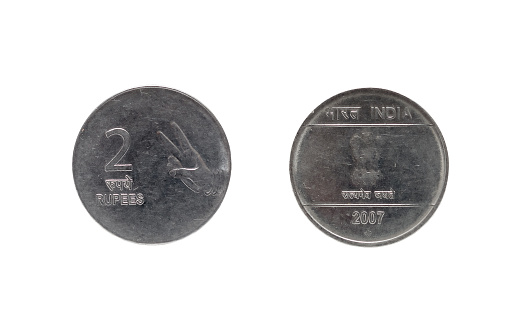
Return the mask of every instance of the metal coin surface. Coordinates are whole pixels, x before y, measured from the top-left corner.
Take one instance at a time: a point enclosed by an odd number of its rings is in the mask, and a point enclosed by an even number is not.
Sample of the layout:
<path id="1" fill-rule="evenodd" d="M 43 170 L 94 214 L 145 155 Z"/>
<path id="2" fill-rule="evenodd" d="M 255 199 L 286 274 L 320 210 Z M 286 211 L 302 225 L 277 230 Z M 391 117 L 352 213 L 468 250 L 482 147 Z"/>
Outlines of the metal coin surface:
<path id="1" fill-rule="evenodd" d="M 73 175 L 79 196 L 90 215 L 107 230 L 124 239 L 140 243 L 161 243 L 173 241 L 186 236 L 197 230 L 209 220 L 219 207 L 224 197 L 229 183 L 231 167 L 230 150 L 224 131 L 212 113 L 197 100 L 179 91 L 161 87 L 142 87 L 128 90 L 114 96 L 106 101 L 93 112 L 80 130 L 75 146 L 73 158 Z"/>
<path id="2" fill-rule="evenodd" d="M 402 95 L 382 89 L 367 88 L 348 91 L 337 95 L 324 102 L 309 115 L 300 128 L 294 142 L 291 153 L 290 170 L 292 186 L 299 204 L 306 215 L 322 231 L 339 241 L 362 246 L 378 246 L 401 240 L 417 230 L 426 222 L 438 207 L 446 186 L 448 171 L 448 158 L 444 140 L 435 122 L 419 105 Z"/>

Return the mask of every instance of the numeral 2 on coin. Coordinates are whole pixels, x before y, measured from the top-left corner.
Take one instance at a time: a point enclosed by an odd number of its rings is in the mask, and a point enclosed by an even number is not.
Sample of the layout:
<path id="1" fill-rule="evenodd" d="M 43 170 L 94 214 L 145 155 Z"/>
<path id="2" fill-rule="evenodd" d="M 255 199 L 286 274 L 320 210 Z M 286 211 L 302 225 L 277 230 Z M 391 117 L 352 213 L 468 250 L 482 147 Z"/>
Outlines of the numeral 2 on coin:
<path id="1" fill-rule="evenodd" d="M 381 224 L 383 218 L 385 213 L 384 211 L 354 211 L 352 214 L 353 218 L 352 219 L 352 224 Z"/>
<path id="2" fill-rule="evenodd" d="M 130 143 L 130 135 L 125 129 L 121 128 L 114 128 L 109 130 L 105 133 L 107 138 L 112 137 L 110 136 L 116 135 L 121 136 L 123 140 L 121 147 L 117 153 L 105 166 L 105 172 L 124 171 L 132 171 L 132 164 L 118 164 L 122 159 L 129 149 Z"/>

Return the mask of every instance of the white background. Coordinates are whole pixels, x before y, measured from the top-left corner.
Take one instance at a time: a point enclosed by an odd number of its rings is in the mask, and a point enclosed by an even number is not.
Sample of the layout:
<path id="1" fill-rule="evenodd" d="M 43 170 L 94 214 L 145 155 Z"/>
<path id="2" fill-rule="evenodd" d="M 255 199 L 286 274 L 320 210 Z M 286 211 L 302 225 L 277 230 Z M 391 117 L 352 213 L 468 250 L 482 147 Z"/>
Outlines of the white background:
<path id="1" fill-rule="evenodd" d="M 0 13 L 1 157 L 0 334 L 323 334 L 516 333 L 516 163 L 516 11 L 511 1 L 382 1 L 298 2 L 92 1 L 79 5 L 70 1 L 2 2 Z M 399 92 L 423 106 L 440 127 L 447 144 L 450 161 L 449 181 L 442 203 L 430 221 L 413 236 L 392 245 L 375 248 L 356 247 L 337 242 L 316 229 L 298 208 L 289 179 L 289 159 L 292 142 L 301 123 L 316 106 L 337 93 L 360 87 L 379 87 Z M 159 246 L 137 245 L 109 234 L 88 215 L 77 196 L 72 175 L 72 155 L 76 136 L 87 117 L 102 101 L 123 90 L 144 85 L 167 86 L 190 94 L 208 107 L 223 126 L 231 147 L 233 170 L 228 192 L 218 212 L 201 230 L 179 241 Z"/>

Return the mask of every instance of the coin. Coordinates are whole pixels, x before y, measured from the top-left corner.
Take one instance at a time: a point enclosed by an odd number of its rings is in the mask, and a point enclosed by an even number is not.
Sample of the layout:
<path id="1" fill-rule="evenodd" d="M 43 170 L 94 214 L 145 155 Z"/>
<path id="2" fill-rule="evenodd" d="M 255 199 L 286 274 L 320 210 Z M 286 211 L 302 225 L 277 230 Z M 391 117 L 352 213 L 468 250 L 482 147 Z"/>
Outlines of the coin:
<path id="1" fill-rule="evenodd" d="M 85 122 L 78 135 L 73 156 L 73 175 L 77 191 L 82 202 L 91 216 L 107 230 L 124 239 L 140 243 L 160 243 L 173 241 L 186 236 L 197 230 L 209 220 L 221 204 L 229 184 L 231 168 L 230 150 L 224 131 L 212 113 L 197 100 L 179 91 L 161 87 L 141 87 L 128 90 L 113 96 L 98 107 Z"/>
<path id="2" fill-rule="evenodd" d="M 448 157 L 444 140 L 435 122 L 419 105 L 400 94 L 382 89 L 366 88 L 344 92 L 325 101 L 308 116 L 297 133 L 291 152 L 290 171 L 293 190 L 300 206 L 308 218 L 321 230 L 339 241 L 362 246 L 378 246 L 401 240 L 417 230 L 430 218 L 440 203 L 446 186 L 448 171 Z"/>

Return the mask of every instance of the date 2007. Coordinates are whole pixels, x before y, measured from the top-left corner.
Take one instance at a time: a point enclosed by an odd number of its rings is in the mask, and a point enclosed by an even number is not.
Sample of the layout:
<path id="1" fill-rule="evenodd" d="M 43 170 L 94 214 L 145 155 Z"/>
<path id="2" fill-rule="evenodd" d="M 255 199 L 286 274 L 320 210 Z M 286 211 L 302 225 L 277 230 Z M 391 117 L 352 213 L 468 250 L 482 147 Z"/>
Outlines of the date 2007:
<path id="1" fill-rule="evenodd" d="M 352 219 L 351 223 L 354 224 L 381 224 L 385 213 L 384 211 L 354 211 L 352 214 Z"/>

